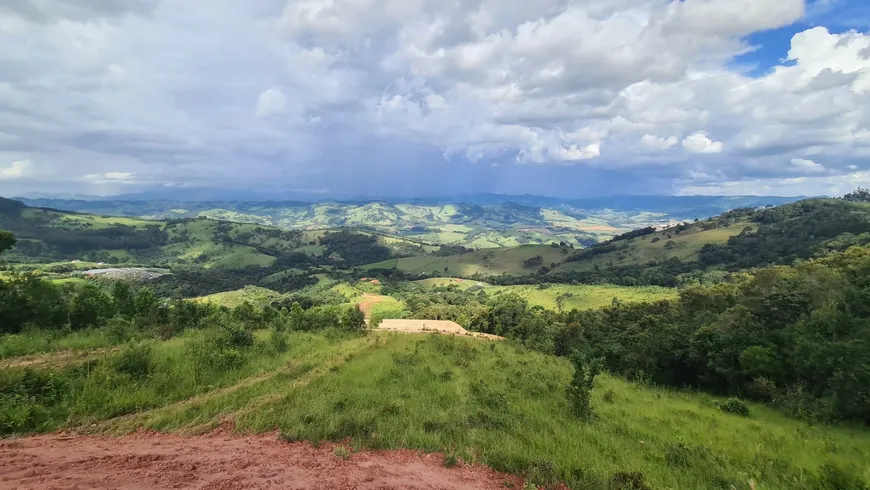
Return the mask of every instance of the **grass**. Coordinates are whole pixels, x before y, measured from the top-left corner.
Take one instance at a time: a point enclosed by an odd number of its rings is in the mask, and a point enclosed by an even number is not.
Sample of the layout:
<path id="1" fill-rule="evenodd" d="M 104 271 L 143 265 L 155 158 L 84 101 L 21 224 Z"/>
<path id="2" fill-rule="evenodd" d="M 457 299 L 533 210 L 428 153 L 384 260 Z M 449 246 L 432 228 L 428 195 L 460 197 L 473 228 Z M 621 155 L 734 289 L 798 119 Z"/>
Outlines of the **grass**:
<path id="1" fill-rule="evenodd" d="M 484 284 L 485 293 L 491 296 L 511 293 L 521 296 L 532 306 L 539 306 L 552 310 L 559 310 L 559 297 L 561 297 L 563 311 L 593 309 L 610 305 L 615 298 L 623 303 L 642 302 L 650 302 L 678 297 L 678 289 L 658 287 L 630 287 L 611 285 L 570 285 L 560 284 L 493 286 L 475 281 L 456 278 L 431 278 L 415 282 L 425 287 L 445 287 L 454 286 L 464 291 L 478 284 Z"/>
<path id="2" fill-rule="evenodd" d="M 614 299 L 624 303 L 641 302 L 652 302 L 665 299 L 672 299 L 678 297 L 677 289 L 658 287 L 627 287 L 611 285 L 569 285 L 553 284 L 544 287 L 528 285 L 487 287 L 485 290 L 487 294 L 499 294 L 514 293 L 524 298 L 533 306 L 540 306 L 553 310 L 559 310 L 559 298 L 562 298 L 562 310 L 567 311 L 574 309 L 582 310 L 598 308 L 611 305 Z"/>
<path id="3" fill-rule="evenodd" d="M 111 346 L 117 343 L 107 336 L 105 329 L 89 329 L 75 332 L 68 332 L 61 330 L 54 332 L 41 332 L 33 331 L 16 334 L 8 334 L 0 335 L 0 358 L 4 359 L 41 353 L 47 353 L 67 350 L 76 351 L 80 350 L 97 349 Z"/>
<path id="4" fill-rule="evenodd" d="M 665 230 L 643 237 L 616 243 L 623 243 L 628 245 L 628 249 L 599 255 L 581 261 L 567 262 L 554 269 L 555 273 L 573 270 L 588 270 L 597 266 L 609 266 L 611 262 L 615 265 L 636 265 L 645 264 L 652 261 L 662 261 L 672 258 L 676 258 L 682 261 L 697 261 L 700 249 L 707 244 L 725 243 L 730 237 L 738 235 L 750 223 L 746 222 L 738 222 L 728 227 L 706 230 L 692 230 L 678 234 L 671 230 Z M 671 241 L 675 243 L 671 248 L 667 248 L 666 244 Z M 653 243 L 654 238 L 658 238 L 657 242 Z"/>
<path id="5" fill-rule="evenodd" d="M 553 247 L 546 245 L 526 245 L 518 247 L 485 249 L 468 253 L 442 257 L 434 256 L 422 256 L 393 259 L 364 266 L 365 270 L 381 268 L 396 268 L 406 273 L 419 274 L 449 275 L 463 277 L 471 276 L 477 273 L 485 275 L 523 275 L 536 272 L 540 266 L 529 268 L 522 263 L 526 260 L 539 255 L 542 259 L 542 266 L 563 261 L 571 249 L 565 248 Z"/>
<path id="6" fill-rule="evenodd" d="M 837 473 L 867 483 L 866 462 L 870 460 L 870 432 L 863 429 L 806 424 L 762 406 L 751 404 L 749 418 L 728 414 L 715 407 L 716 397 L 690 392 L 652 388 L 604 375 L 596 379 L 592 403 L 596 417 L 587 423 L 569 416 L 564 391 L 572 370 L 565 360 L 520 349 L 509 343 L 491 343 L 456 337 L 383 334 L 355 337 L 326 332 L 287 334 L 289 349 L 282 353 L 269 348 L 268 335 L 264 331 L 236 365 L 195 382 L 183 339 L 155 345 L 152 374 L 137 382 L 98 365 L 75 385 L 77 391 L 60 410 L 50 411 L 40 430 L 48 431 L 67 423 L 120 434 L 143 427 L 199 434 L 217 426 L 222 421 L 234 421 L 236 431 L 258 433 L 279 429 L 285 440 L 342 441 L 350 448 L 409 448 L 451 454 L 467 462 L 482 462 L 499 470 L 526 475 L 531 482 L 546 486 L 565 479 L 573 488 L 608 489 L 620 473 L 640 473 L 648 486 L 655 489 L 749 489 L 751 480 L 757 489 L 836 488 L 819 486 L 819 475 Z"/>
<path id="7" fill-rule="evenodd" d="M 214 304 L 220 306 L 234 308 L 246 302 L 259 306 L 267 305 L 282 298 L 282 294 L 266 288 L 254 286 L 246 286 L 239 290 L 217 293 L 197 298 L 195 300 Z"/>

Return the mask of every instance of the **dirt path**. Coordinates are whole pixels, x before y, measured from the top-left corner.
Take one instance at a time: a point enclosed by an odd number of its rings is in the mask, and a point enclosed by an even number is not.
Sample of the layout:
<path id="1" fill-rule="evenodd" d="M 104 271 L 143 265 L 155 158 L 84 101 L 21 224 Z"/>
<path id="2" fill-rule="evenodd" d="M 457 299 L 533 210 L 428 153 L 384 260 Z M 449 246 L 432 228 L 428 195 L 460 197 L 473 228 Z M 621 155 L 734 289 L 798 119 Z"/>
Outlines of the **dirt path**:
<path id="1" fill-rule="evenodd" d="M 109 348 L 78 350 L 66 350 L 15 357 L 4 359 L 0 359 L 0 369 L 28 367 L 35 368 L 45 368 L 61 366 L 77 363 L 99 358 L 110 354 L 119 351 L 121 347 L 107 347 Z"/>
<path id="2" fill-rule="evenodd" d="M 370 294 L 371 293 L 364 293 L 362 296 L 361 301 L 358 303 L 361 310 L 364 314 L 366 319 L 370 318 L 372 310 L 376 304 L 384 301 L 389 298 L 386 296 Z"/>
<path id="3" fill-rule="evenodd" d="M 384 451 L 355 453 L 345 460 L 336 454 L 336 446 L 324 445 L 317 449 L 306 443 L 284 443 L 273 435 L 238 437 L 219 431 L 205 436 L 187 437 L 142 432 L 119 438 L 58 434 L 0 441 L 0 488 L 47 489 L 117 488 L 122 489 L 199 489 L 222 490 L 247 489 L 458 489 L 482 490 L 505 488 L 506 480 L 514 488 L 522 488 L 521 479 L 478 466 L 470 467 L 461 465 L 450 469 L 443 466 L 443 457 L 437 454 L 425 455 L 411 451 Z"/>

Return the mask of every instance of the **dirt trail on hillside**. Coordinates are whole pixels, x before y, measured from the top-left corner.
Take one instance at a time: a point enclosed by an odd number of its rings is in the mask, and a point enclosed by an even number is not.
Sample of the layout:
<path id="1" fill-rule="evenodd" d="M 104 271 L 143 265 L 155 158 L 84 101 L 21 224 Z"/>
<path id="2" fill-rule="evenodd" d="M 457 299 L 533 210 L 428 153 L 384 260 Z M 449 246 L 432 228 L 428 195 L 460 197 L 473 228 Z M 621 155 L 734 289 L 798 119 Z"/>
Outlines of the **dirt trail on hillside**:
<path id="1" fill-rule="evenodd" d="M 375 305 L 388 299 L 388 296 L 377 295 L 368 293 L 364 293 L 360 302 L 359 303 L 359 307 L 364 314 L 366 319 L 370 318 L 372 310 Z"/>
<path id="2" fill-rule="evenodd" d="M 111 354 L 120 350 L 120 347 L 111 347 L 107 348 L 82 350 L 66 350 L 0 359 L 0 369 L 28 367 L 33 368 L 45 368 L 61 366 L 77 363 L 84 362 Z"/>
<path id="3" fill-rule="evenodd" d="M 306 443 L 284 443 L 273 434 L 242 437 L 219 431 L 205 436 L 191 437 L 142 432 L 119 438 L 58 434 L 0 441 L 0 489 L 81 489 L 85 488 L 233 490 L 238 489 L 316 489 L 328 490 L 361 489 L 464 489 L 477 490 L 505 488 L 506 480 L 515 488 L 522 488 L 522 479 L 498 473 L 486 467 L 461 465 L 449 469 L 443 466 L 443 456 L 435 454 L 427 455 L 411 451 L 383 451 L 354 453 L 346 460 L 336 455 L 335 445 L 324 445 L 317 449 Z"/>

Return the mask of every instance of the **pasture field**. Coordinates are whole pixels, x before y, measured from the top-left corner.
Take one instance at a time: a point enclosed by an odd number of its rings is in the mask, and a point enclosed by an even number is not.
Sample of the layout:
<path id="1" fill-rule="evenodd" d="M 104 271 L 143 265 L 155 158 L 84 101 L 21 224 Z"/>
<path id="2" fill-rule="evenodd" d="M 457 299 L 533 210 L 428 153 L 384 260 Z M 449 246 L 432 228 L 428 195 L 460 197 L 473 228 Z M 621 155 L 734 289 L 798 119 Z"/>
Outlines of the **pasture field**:
<path id="1" fill-rule="evenodd" d="M 628 249 L 606 253 L 578 261 L 566 262 L 554 268 L 554 272 L 562 272 L 574 270 L 588 270 L 599 267 L 630 265 L 641 265 L 656 261 L 662 261 L 675 258 L 685 262 L 696 262 L 701 248 L 707 244 L 719 244 L 726 243 L 728 239 L 739 234 L 747 226 L 758 226 L 745 221 L 739 221 L 727 227 L 694 231 L 677 234 L 672 230 L 664 230 L 642 237 L 619 242 L 627 244 Z M 669 241 L 674 244 L 668 246 Z"/>
<path id="2" fill-rule="evenodd" d="M 483 291 L 489 296 L 497 296 L 503 294 L 516 294 L 523 298 L 532 306 L 540 306 L 547 309 L 563 311 L 593 309 L 611 305 L 614 299 L 624 303 L 650 302 L 676 298 L 678 294 L 678 289 L 651 286 L 645 287 L 631 287 L 611 285 L 577 285 L 555 284 L 496 286 L 459 278 L 432 278 L 414 282 L 425 287 L 454 287 L 464 291 L 477 285 L 483 285 Z"/>
<path id="3" fill-rule="evenodd" d="M 571 249 L 564 247 L 554 247 L 547 245 L 525 245 L 520 247 L 492 248 L 448 256 L 421 256 L 392 259 L 362 267 L 367 270 L 373 269 L 396 268 L 404 272 L 414 274 L 452 275 L 466 277 L 479 273 L 485 275 L 521 275 L 533 273 L 542 265 L 549 265 L 564 260 Z M 541 265 L 529 267 L 523 262 L 535 257 L 541 257 Z"/>
<path id="4" fill-rule="evenodd" d="M 246 302 L 256 306 L 265 306 L 273 301 L 281 299 L 283 295 L 275 291 L 266 288 L 254 286 L 247 286 L 239 290 L 217 293 L 194 299 L 196 300 L 230 308 L 234 308 L 239 306 Z"/>
<path id="5" fill-rule="evenodd" d="M 610 285 L 576 285 L 549 284 L 545 285 L 495 286 L 484 289 L 487 294 L 502 294 L 511 293 L 516 294 L 528 301 L 531 306 L 540 306 L 547 309 L 564 311 L 594 309 L 611 305 L 614 300 L 624 303 L 653 302 L 665 299 L 672 299 L 678 297 L 678 290 L 673 288 L 653 287 L 629 287 Z"/>

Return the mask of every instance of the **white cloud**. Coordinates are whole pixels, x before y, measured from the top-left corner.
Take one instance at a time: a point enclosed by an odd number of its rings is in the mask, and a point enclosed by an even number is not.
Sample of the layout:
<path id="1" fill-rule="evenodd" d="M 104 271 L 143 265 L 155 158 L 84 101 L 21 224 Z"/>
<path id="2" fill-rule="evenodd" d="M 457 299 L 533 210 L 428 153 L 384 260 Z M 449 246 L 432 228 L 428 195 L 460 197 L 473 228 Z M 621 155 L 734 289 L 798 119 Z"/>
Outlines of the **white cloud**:
<path id="1" fill-rule="evenodd" d="M 792 166 L 800 171 L 805 172 L 824 172 L 826 168 L 822 165 L 817 163 L 812 160 L 799 158 L 793 158 L 791 161 Z"/>
<path id="2" fill-rule="evenodd" d="M 724 147 L 723 143 L 718 141 L 714 141 L 708 137 L 704 132 L 697 132 L 685 138 L 682 142 L 682 146 L 688 151 L 692 153 L 710 154 L 715 153 L 721 153 Z"/>
<path id="3" fill-rule="evenodd" d="M 127 172 L 107 172 L 105 173 L 84 175 L 81 180 L 94 184 L 134 184 L 138 183 L 135 174 Z"/>
<path id="4" fill-rule="evenodd" d="M 657 150 L 661 151 L 666 150 L 678 144 L 679 140 L 677 137 L 673 136 L 662 138 L 654 136 L 646 133 L 641 139 L 641 143 L 646 147 L 653 150 Z"/>
<path id="5" fill-rule="evenodd" d="M 14 161 L 7 167 L 0 167 L 0 180 L 17 180 L 29 175 L 33 172 L 34 166 L 32 162 L 28 160 L 20 160 L 18 161 Z"/>
<path id="6" fill-rule="evenodd" d="M 870 187 L 870 171 L 861 171 L 848 174 L 833 176 L 820 176 L 789 178 L 767 178 L 727 181 L 697 185 L 686 185 L 677 188 L 677 194 L 684 195 L 773 195 L 796 196 L 818 196 L 825 195 L 834 197 L 841 196 L 859 187 Z"/>
<path id="7" fill-rule="evenodd" d="M 287 99 L 281 89 L 272 87 L 264 91 L 258 96 L 256 108 L 256 115 L 261 118 L 282 113 L 286 110 Z"/>
<path id="8" fill-rule="evenodd" d="M 867 170 L 870 159 L 870 34 L 820 26 L 797 33 L 772 63 L 748 75 L 733 59 L 753 49 L 746 40 L 751 33 L 793 24 L 804 15 L 804 0 L 539 0 L 480 0 L 457 2 L 430 0 L 277 0 L 267 3 L 219 1 L 196 4 L 179 0 L 99 1 L 17 0 L 0 11 L 0 45 L 17 47 L 0 51 L 0 142 L 5 162 L 28 156 L 40 162 L 40 173 L 77 185 L 173 182 L 204 186 L 294 185 L 332 188 L 337 175 L 349 175 L 347 189 L 359 195 L 357 173 L 382 172 L 384 186 L 408 185 L 408 172 L 426 168 L 425 184 L 433 186 L 446 154 L 451 173 L 461 164 L 477 172 L 499 163 L 499 179 L 518 163 L 538 164 L 537 175 L 571 175 L 576 182 L 599 170 L 685 186 L 840 174 Z M 623 189 L 621 182 L 604 182 L 601 192 Z M 570 177 L 540 186 L 569 188 Z M 478 175 L 479 182 L 493 182 L 496 170 Z M 697 154 L 718 154 L 722 157 L 700 159 Z"/>

